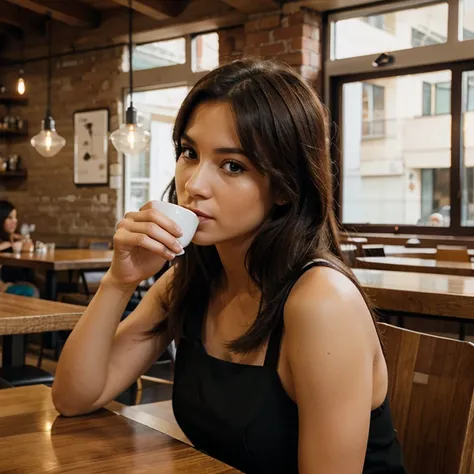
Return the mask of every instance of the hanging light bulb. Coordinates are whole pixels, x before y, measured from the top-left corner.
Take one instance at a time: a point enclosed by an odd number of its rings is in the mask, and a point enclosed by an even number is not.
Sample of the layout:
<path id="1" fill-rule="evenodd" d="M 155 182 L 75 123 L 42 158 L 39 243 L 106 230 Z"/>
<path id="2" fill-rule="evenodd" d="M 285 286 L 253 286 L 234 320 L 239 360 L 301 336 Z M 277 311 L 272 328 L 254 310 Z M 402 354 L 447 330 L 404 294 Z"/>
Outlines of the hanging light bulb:
<path id="1" fill-rule="evenodd" d="M 19 76 L 17 82 L 17 91 L 19 95 L 23 95 L 25 93 L 26 89 L 26 87 L 25 82 L 23 77 L 24 73 L 23 69 L 20 69 L 19 72 Z"/>
<path id="2" fill-rule="evenodd" d="M 133 25 L 132 21 L 133 19 L 132 1 L 129 0 L 129 40 L 128 44 L 129 56 L 129 75 L 130 105 L 126 112 L 125 123 L 121 125 L 119 129 L 115 130 L 110 136 L 110 140 L 118 152 L 128 155 L 137 155 L 149 148 L 151 139 L 151 135 L 149 131 L 144 129 L 143 125 L 138 123 L 138 116 L 137 111 L 133 105 L 133 67 L 132 63 L 133 55 L 133 45 L 132 41 Z"/>
<path id="3" fill-rule="evenodd" d="M 52 117 L 46 117 L 41 124 L 42 128 L 41 132 L 33 137 L 30 142 L 33 147 L 44 157 L 51 157 L 57 154 L 66 144 L 66 140 L 57 133 L 55 129 L 55 123 Z"/>
<path id="4" fill-rule="evenodd" d="M 66 144 L 66 140 L 57 133 L 55 129 L 55 122 L 51 114 L 51 88 L 52 64 L 51 51 L 52 45 L 51 36 L 51 14 L 47 14 L 48 32 L 48 46 L 49 50 L 48 55 L 48 74 L 47 97 L 47 108 L 45 116 L 41 124 L 41 131 L 31 139 L 30 143 L 43 157 L 51 157 L 57 154 Z"/>

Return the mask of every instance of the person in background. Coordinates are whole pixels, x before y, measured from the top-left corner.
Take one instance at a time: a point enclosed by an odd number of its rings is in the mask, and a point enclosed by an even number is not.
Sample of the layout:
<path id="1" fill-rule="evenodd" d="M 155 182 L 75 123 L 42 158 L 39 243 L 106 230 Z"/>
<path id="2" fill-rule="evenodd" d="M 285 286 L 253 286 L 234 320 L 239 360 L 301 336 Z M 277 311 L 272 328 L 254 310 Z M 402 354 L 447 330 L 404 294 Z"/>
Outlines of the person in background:
<path id="1" fill-rule="evenodd" d="M 388 382 L 387 368 L 373 315 L 351 270 L 343 264 L 334 209 L 327 112 L 316 93 L 293 69 L 278 62 L 246 59 L 221 66 L 200 79 L 183 102 L 172 133 L 176 152 L 176 173 L 169 192 L 170 201 L 196 212 L 200 226 L 183 256 L 175 258 L 182 249 L 177 239 L 182 233 L 175 223 L 148 203 L 137 212 L 128 213 L 119 224 L 114 239 L 114 259 L 97 292 L 65 344 L 57 369 L 52 393 L 54 405 L 65 417 L 83 414 L 102 407 L 128 387 L 156 361 L 173 339 L 177 344 L 172 406 L 178 423 L 195 447 L 247 474 L 404 474 L 402 454 L 392 420 L 387 394 Z M 123 310 L 139 282 L 159 272 L 168 261 L 176 262 L 148 291 L 135 311 L 120 323 Z"/>
<path id="2" fill-rule="evenodd" d="M 34 277 L 31 271 L 25 269 L 3 265 L 0 269 L 0 292 L 33 297 L 39 297 L 39 291 L 34 283 Z M 24 239 L 22 235 L 16 232 L 18 224 L 17 211 L 13 204 L 6 200 L 0 200 L 0 252 L 13 252 L 13 245 L 17 242 L 22 242 Z M 27 245 L 31 245 L 30 241 Z"/>

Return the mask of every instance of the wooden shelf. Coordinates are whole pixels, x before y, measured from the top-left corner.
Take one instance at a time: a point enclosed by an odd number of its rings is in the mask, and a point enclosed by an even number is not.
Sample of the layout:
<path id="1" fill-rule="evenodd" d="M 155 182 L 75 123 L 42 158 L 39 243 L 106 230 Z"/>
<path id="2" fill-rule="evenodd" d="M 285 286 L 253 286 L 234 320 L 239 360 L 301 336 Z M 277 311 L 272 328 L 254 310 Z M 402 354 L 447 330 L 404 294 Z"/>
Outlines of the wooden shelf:
<path id="1" fill-rule="evenodd" d="M 26 178 L 27 176 L 27 170 L 25 169 L 19 169 L 21 170 L 13 171 L 8 171 L 0 172 L 0 180 L 3 180 L 9 178 Z"/>
<path id="2" fill-rule="evenodd" d="M 13 106 L 24 106 L 28 105 L 28 98 L 20 96 L 6 96 L 0 95 L 0 105 Z"/>
<path id="3" fill-rule="evenodd" d="M 21 137 L 28 136 L 28 131 L 25 129 L 18 130 L 4 129 L 0 129 L 0 137 Z"/>

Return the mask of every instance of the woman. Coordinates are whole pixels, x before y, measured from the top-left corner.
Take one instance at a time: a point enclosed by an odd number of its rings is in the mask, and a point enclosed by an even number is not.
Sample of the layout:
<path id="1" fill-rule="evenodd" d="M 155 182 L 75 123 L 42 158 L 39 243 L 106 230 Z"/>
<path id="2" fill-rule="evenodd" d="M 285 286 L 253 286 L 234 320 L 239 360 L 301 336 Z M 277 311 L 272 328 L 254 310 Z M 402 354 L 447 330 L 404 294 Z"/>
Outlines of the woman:
<path id="1" fill-rule="evenodd" d="M 98 291 L 66 343 L 56 373 L 52 397 L 57 408 L 63 415 L 76 415 L 98 409 L 133 383 L 159 356 L 174 338 L 177 344 L 173 406 L 178 423 L 195 446 L 247 473 L 322 474 L 405 473 L 387 401 L 387 370 L 374 322 L 353 274 L 341 262 L 333 206 L 326 111 L 311 88 L 289 67 L 266 61 L 242 60 L 216 69 L 198 82 L 181 106 L 173 132 L 177 159 L 175 179 L 170 186 L 170 200 L 199 214 L 200 224 L 190 247 L 148 292 L 136 310 L 119 325 L 121 314 L 138 282 L 156 273 L 181 250 L 176 240 L 181 230 L 149 203 L 138 212 L 129 212 L 119 224 L 114 239 L 114 259 Z"/>
<path id="2" fill-rule="evenodd" d="M 4 292 L 24 296 L 39 297 L 39 291 L 33 283 L 34 279 L 32 272 L 27 269 L 3 265 L 0 270 L 0 292 Z M 6 200 L 0 200 L 0 252 L 12 252 L 13 242 L 25 240 L 21 234 L 16 233 L 18 222 L 17 211 L 13 204 Z"/>

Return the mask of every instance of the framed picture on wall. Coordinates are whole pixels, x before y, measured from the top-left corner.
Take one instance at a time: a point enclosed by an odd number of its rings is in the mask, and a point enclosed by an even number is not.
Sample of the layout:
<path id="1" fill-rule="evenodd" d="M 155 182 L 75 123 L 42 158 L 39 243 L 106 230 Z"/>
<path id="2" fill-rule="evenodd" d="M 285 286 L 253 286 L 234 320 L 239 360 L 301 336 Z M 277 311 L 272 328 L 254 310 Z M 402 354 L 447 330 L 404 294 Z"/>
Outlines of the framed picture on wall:
<path id="1" fill-rule="evenodd" d="M 78 185 L 93 185 L 108 184 L 108 143 L 109 121 L 109 111 L 106 107 L 101 109 L 81 110 L 74 113 L 74 183 Z"/>

